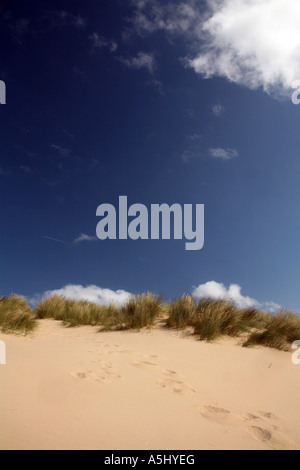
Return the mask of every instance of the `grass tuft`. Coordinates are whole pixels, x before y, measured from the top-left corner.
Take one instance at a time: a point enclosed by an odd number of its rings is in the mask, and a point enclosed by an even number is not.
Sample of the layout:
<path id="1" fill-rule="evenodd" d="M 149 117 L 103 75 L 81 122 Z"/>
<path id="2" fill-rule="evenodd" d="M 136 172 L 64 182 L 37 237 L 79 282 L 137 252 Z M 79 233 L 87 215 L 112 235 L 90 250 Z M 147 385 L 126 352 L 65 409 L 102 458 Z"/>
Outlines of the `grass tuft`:
<path id="1" fill-rule="evenodd" d="M 195 319 L 196 310 L 196 306 L 192 297 L 188 295 L 184 295 L 180 298 L 175 300 L 170 304 L 169 309 L 169 317 L 167 321 L 167 327 L 172 328 L 184 329 L 189 326 L 193 326 Z"/>
<path id="2" fill-rule="evenodd" d="M 252 347 L 258 345 L 264 346 L 281 350 L 289 351 L 293 342 L 300 339 L 300 318 L 296 315 L 282 310 L 274 316 L 270 315 L 268 324 L 263 331 L 253 332 L 244 344 L 244 347 Z"/>
<path id="3" fill-rule="evenodd" d="M 19 296 L 14 294 L 8 297 L 4 297 L 0 298 L 0 331 L 4 333 L 16 333 L 27 334 L 31 332 L 36 328 L 37 324 L 33 313 L 28 304 L 23 297 Z"/>
<path id="4" fill-rule="evenodd" d="M 224 300 L 217 300 L 205 299 L 207 300 L 200 301 L 197 308 L 197 318 L 194 323 L 195 329 L 195 334 L 200 336 L 200 340 L 206 340 L 210 342 L 215 340 L 219 337 L 224 335 L 233 336 L 231 337 L 238 336 L 243 330 L 243 324 L 240 317 L 238 308 L 232 304 Z"/>
<path id="5" fill-rule="evenodd" d="M 147 328 L 152 327 L 155 321 L 161 313 L 161 301 L 160 297 L 155 295 L 151 293 L 146 293 L 136 297 L 132 297 L 121 309 L 120 313 L 121 313 L 120 317 L 122 322 L 121 327 L 123 329 L 136 329 Z"/>

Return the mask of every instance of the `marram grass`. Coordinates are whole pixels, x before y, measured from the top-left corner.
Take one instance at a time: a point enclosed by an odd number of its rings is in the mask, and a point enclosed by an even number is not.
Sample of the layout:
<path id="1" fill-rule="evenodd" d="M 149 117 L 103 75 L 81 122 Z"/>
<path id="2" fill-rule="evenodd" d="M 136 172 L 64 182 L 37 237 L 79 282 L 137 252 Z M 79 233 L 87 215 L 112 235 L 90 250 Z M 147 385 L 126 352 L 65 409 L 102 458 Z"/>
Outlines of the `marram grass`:
<path id="1" fill-rule="evenodd" d="M 159 297 L 149 293 L 130 298 L 124 306 L 118 307 L 112 304 L 108 306 L 102 306 L 91 302 L 80 300 L 82 301 L 71 300 L 55 295 L 42 301 L 38 306 L 36 310 L 36 315 L 38 319 L 54 319 L 63 322 L 66 326 L 73 327 L 86 325 L 95 326 L 101 326 L 103 330 L 120 329 L 139 329 L 153 326 L 155 320 L 160 313 L 161 302 Z"/>
<path id="2" fill-rule="evenodd" d="M 167 304 L 163 304 L 160 297 L 149 292 L 144 294 L 132 297 L 121 307 L 111 304 L 107 306 L 102 306 L 85 300 L 75 301 L 56 295 L 41 301 L 34 313 L 24 298 L 15 294 L 0 298 L 0 333 L 15 333 L 28 334 L 37 327 L 37 320 L 52 319 L 63 322 L 67 327 L 88 326 L 98 326 L 100 331 L 117 330 L 138 330 L 152 327 L 159 321 L 164 322 L 168 328 L 182 330 L 188 327 L 192 328 L 195 337 L 202 341 L 212 342 L 224 336 L 235 337 L 241 337 L 244 347 L 263 346 L 288 351 L 294 341 L 300 340 L 300 316 L 283 310 L 274 315 L 255 308 L 242 309 L 227 301 L 221 300 L 203 299 L 197 305 L 191 296 L 185 295 Z"/>
<path id="3" fill-rule="evenodd" d="M 4 297 L 0 298 L 0 331 L 3 333 L 14 333 L 27 334 L 31 332 L 36 328 L 37 324 L 35 317 L 32 311 L 24 298 L 13 293 L 10 297 Z"/>

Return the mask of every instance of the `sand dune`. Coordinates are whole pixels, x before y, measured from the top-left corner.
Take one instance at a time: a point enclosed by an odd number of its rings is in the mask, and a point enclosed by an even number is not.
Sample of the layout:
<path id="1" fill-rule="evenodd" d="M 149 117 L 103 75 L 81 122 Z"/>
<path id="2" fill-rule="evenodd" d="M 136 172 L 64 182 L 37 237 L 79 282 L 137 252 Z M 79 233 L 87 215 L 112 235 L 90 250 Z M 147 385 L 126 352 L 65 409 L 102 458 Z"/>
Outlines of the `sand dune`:
<path id="1" fill-rule="evenodd" d="M 29 337 L 1 336 L 7 347 L 7 365 L 0 367 L 0 449 L 102 449 L 106 450 L 147 449 L 151 450 L 242 449 L 300 449 L 300 415 L 299 406 L 300 366 L 294 366 L 291 361 L 291 354 L 269 349 L 244 349 L 233 340 L 225 340 L 216 344 L 202 343 L 180 333 L 159 328 L 138 333 L 128 332 L 97 333 L 97 328 L 66 329 L 55 321 L 41 321 L 37 332 Z"/>

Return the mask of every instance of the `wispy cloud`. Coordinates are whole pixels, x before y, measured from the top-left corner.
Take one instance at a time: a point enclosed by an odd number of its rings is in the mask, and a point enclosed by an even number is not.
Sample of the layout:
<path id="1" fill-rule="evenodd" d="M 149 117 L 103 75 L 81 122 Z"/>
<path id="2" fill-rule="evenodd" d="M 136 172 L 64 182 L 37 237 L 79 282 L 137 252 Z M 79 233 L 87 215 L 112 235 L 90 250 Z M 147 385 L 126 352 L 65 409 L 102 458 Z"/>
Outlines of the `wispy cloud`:
<path id="1" fill-rule="evenodd" d="M 225 148 L 227 149 L 217 147 L 215 148 L 213 147 L 208 149 L 208 153 L 210 157 L 217 159 L 221 159 L 227 161 L 232 159 L 236 157 L 238 157 L 239 154 L 237 150 L 229 148 Z"/>
<path id="2" fill-rule="evenodd" d="M 155 70 L 156 66 L 156 62 L 155 58 L 154 53 L 139 52 L 137 56 L 128 58 L 120 58 L 120 61 L 128 67 L 130 68 L 137 69 L 143 69 L 143 68 L 147 69 L 150 74 L 153 74 Z"/>
<path id="3" fill-rule="evenodd" d="M 40 301 L 51 296 L 56 295 L 62 296 L 69 299 L 78 300 L 86 300 L 101 305 L 108 305 L 113 303 L 119 306 L 123 305 L 128 301 L 131 296 L 130 293 L 123 290 L 117 290 L 115 291 L 94 285 L 85 286 L 79 285 L 74 285 L 70 284 L 60 289 L 52 290 L 47 291 L 41 294 L 36 294 L 28 300 L 32 306 L 36 306 Z"/>
<path id="4" fill-rule="evenodd" d="M 47 29 L 51 29 L 58 28 L 66 26 L 72 26 L 79 29 L 83 29 L 87 24 L 87 20 L 81 16 L 72 13 L 64 10 L 51 10 L 53 11 L 48 10 L 40 17 L 39 22 L 43 24 Z"/>
<path id="5" fill-rule="evenodd" d="M 90 236 L 86 234 L 82 233 L 75 239 L 73 243 L 76 245 L 83 242 L 96 242 L 98 240 L 96 236 Z"/>
<path id="6" fill-rule="evenodd" d="M 43 238 L 49 240 L 49 241 L 53 241 L 59 243 L 67 245 L 70 243 L 68 242 L 63 240 L 48 236 L 43 236 Z"/>
<path id="7" fill-rule="evenodd" d="M 116 42 L 112 40 L 109 40 L 102 36 L 96 33 L 93 33 L 93 34 L 89 36 L 89 38 L 92 43 L 93 52 L 94 51 L 98 49 L 99 50 L 104 49 L 106 48 L 110 50 L 110 52 L 115 52 L 118 48 L 118 46 Z"/>
<path id="8" fill-rule="evenodd" d="M 187 51 L 185 63 L 187 67 L 191 67 L 204 78 L 209 78 L 217 76 L 225 78 L 232 82 L 246 86 L 252 89 L 261 88 L 269 94 L 290 96 L 290 90 L 294 81 L 300 78 L 300 38 L 299 34 L 300 14 L 300 0 L 290 0 L 286 2 L 278 0 L 209 0 L 202 2 L 195 0 L 180 1 L 175 4 L 161 0 L 132 0 L 135 10 L 131 22 L 131 30 L 142 36 L 164 30 L 168 38 L 181 37 L 187 46 Z"/>
<path id="9" fill-rule="evenodd" d="M 34 20 L 24 17 L 18 18 L 14 18 L 10 12 L 7 13 L 4 18 L 12 34 L 12 40 L 18 44 L 22 44 L 25 37 L 36 33 L 43 33 L 53 29 L 71 26 L 77 29 L 83 29 L 87 24 L 86 19 L 80 16 L 64 10 L 46 10 L 38 18 Z"/>
<path id="10" fill-rule="evenodd" d="M 0 165 L 0 175 L 5 176 L 7 176 L 11 173 L 9 171 L 5 171 Z"/>
<path id="11" fill-rule="evenodd" d="M 80 79 L 80 81 L 86 84 L 90 82 L 90 80 L 88 76 L 80 67 L 76 66 L 74 66 L 73 69 L 73 74 Z"/>
<path id="12" fill-rule="evenodd" d="M 216 117 L 220 117 L 221 116 L 225 113 L 225 107 L 220 103 L 215 104 L 212 108 L 212 112 Z"/>
<path id="13" fill-rule="evenodd" d="M 20 168 L 25 174 L 32 174 L 32 170 L 29 166 L 21 165 Z"/>
<path id="14" fill-rule="evenodd" d="M 187 137 L 188 142 L 187 147 L 181 155 L 181 160 L 185 163 L 190 163 L 191 161 L 201 157 L 209 156 L 211 158 L 223 160 L 228 161 L 239 156 L 239 154 L 237 150 L 230 148 L 211 147 L 206 150 L 204 150 L 200 142 L 203 137 L 199 134 L 193 134 Z"/>
<path id="15" fill-rule="evenodd" d="M 18 19 L 13 19 L 9 21 L 9 28 L 11 29 L 12 33 L 12 38 L 17 44 L 21 44 L 22 42 L 22 37 L 28 33 L 30 32 L 30 20 L 27 18 L 20 18 Z"/>
<path id="16" fill-rule="evenodd" d="M 75 140 L 75 135 L 71 133 L 66 129 L 62 129 L 64 130 L 62 131 L 66 136 L 72 140 Z"/>
<path id="17" fill-rule="evenodd" d="M 193 133 L 195 134 L 192 134 L 188 136 L 187 137 L 188 140 L 193 142 L 202 139 L 202 135 L 197 133 Z"/>
<path id="18" fill-rule="evenodd" d="M 189 163 L 193 160 L 202 156 L 203 154 L 200 148 L 196 147 L 188 147 L 181 155 L 181 160 L 185 163 Z"/>
<path id="19" fill-rule="evenodd" d="M 152 79 L 150 80 L 149 80 L 147 84 L 159 94 L 162 96 L 165 96 L 165 92 L 163 83 L 160 80 Z"/>
<path id="20" fill-rule="evenodd" d="M 58 145 L 52 144 L 49 146 L 56 151 L 60 157 L 65 158 L 67 158 L 71 156 L 72 155 L 72 151 L 68 148 L 65 148 Z"/>
<path id="21" fill-rule="evenodd" d="M 66 245 L 71 245 L 75 246 L 81 243 L 86 242 L 95 242 L 98 240 L 96 236 L 91 236 L 84 233 L 82 233 L 71 242 L 66 241 L 58 238 L 47 236 L 43 236 L 43 238 L 48 240 L 56 242 L 65 244 Z"/>
<path id="22" fill-rule="evenodd" d="M 242 288 L 236 284 L 232 284 L 227 288 L 223 283 L 219 283 L 214 281 L 211 281 L 200 285 L 193 290 L 192 294 L 195 299 L 212 298 L 210 299 L 218 300 L 223 299 L 232 302 L 240 308 L 262 308 L 268 311 L 273 312 L 278 311 L 281 307 L 280 305 L 274 302 L 267 302 L 261 303 L 255 299 L 248 296 L 245 296 L 241 294 Z"/>

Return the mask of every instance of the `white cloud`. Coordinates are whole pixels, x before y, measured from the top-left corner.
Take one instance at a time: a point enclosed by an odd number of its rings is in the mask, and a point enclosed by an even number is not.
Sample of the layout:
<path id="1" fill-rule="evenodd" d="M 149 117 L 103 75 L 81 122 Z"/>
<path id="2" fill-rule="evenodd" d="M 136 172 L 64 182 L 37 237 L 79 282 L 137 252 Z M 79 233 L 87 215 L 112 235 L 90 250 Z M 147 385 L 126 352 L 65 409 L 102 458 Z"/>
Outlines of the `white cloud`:
<path id="1" fill-rule="evenodd" d="M 176 6 L 171 2 L 152 0 L 134 0 L 135 12 L 132 22 L 135 32 L 141 35 L 149 34 L 158 31 L 165 31 L 168 36 L 181 36 L 189 47 L 189 56 L 186 60 L 186 64 L 205 78 L 210 78 L 215 76 L 224 77 L 230 81 L 254 89 L 261 87 L 268 93 L 278 95 L 289 95 L 294 81 L 300 78 L 300 37 L 299 33 L 300 15 L 300 0 L 207 0 L 206 3 L 195 0 L 180 1 Z"/>
<path id="2" fill-rule="evenodd" d="M 86 234 L 82 233 L 75 239 L 73 243 L 76 244 L 78 244 L 84 242 L 93 242 L 98 240 L 96 236 L 90 236 Z"/>
<path id="3" fill-rule="evenodd" d="M 222 116 L 224 114 L 225 110 L 225 107 L 220 103 L 215 104 L 212 108 L 212 111 L 215 116 L 218 117 Z"/>
<path id="4" fill-rule="evenodd" d="M 153 74 L 155 69 L 156 63 L 155 59 L 154 54 L 151 53 L 139 52 L 137 56 L 136 57 L 126 58 L 122 58 L 120 59 L 122 63 L 131 68 L 137 69 L 141 69 L 146 68 L 150 74 Z"/>
<path id="5" fill-rule="evenodd" d="M 270 302 L 266 302 L 265 305 L 267 310 L 272 313 L 278 312 L 282 307 L 281 305 L 272 301 Z"/>
<path id="6" fill-rule="evenodd" d="M 215 300 L 219 300 L 223 299 L 232 302 L 240 308 L 262 308 L 271 312 L 279 311 L 280 305 L 274 302 L 270 302 L 260 303 L 255 299 L 247 296 L 243 296 L 241 293 L 242 288 L 236 284 L 231 284 L 228 289 L 223 283 L 219 283 L 214 281 L 211 281 L 194 288 L 192 294 L 195 299 L 210 298 Z"/>
<path id="7" fill-rule="evenodd" d="M 234 149 L 229 148 L 225 149 L 221 148 L 209 148 L 208 151 L 209 155 L 213 158 L 222 159 L 226 161 L 230 160 L 238 156 L 239 155 L 237 151 Z"/>
<path id="8" fill-rule="evenodd" d="M 69 299 L 78 300 L 86 300 L 101 305 L 108 305 L 114 303 L 119 306 L 125 304 L 131 296 L 131 294 L 123 290 L 119 290 L 115 291 L 108 289 L 102 288 L 95 285 L 92 285 L 85 287 L 81 285 L 72 285 L 70 284 L 60 289 L 52 290 L 47 291 L 42 294 L 36 294 L 28 301 L 31 305 L 35 306 L 42 300 L 51 296 L 55 295 L 63 296 Z"/>

